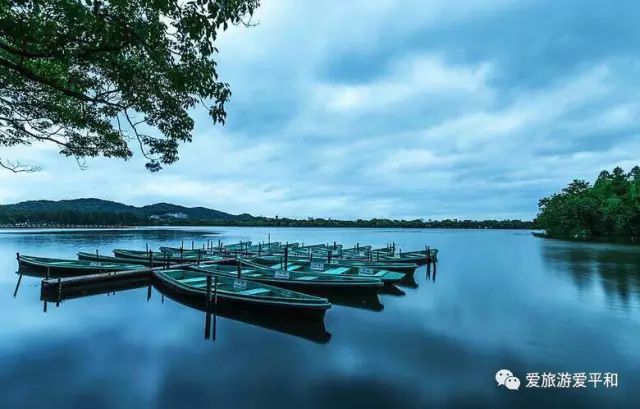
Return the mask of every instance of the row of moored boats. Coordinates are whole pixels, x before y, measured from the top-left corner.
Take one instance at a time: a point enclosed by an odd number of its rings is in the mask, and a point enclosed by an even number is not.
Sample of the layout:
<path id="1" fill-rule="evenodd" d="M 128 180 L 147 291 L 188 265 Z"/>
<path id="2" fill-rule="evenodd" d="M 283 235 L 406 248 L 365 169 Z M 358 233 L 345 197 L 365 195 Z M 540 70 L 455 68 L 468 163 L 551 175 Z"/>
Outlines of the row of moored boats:
<path id="1" fill-rule="evenodd" d="M 244 242 L 228 245 L 219 242 L 215 246 L 208 243 L 201 248 L 160 247 L 158 251 L 122 249 L 113 249 L 113 255 L 105 255 L 98 252 L 79 252 L 76 259 L 60 259 L 18 255 L 21 272 L 34 272 L 49 278 L 59 276 L 79 276 L 100 273 L 151 269 L 159 284 L 181 296 L 188 297 L 226 308 L 258 308 L 321 318 L 331 305 L 326 296 L 335 293 L 360 293 L 376 292 L 385 287 L 413 280 L 414 272 L 419 265 L 437 261 L 437 250 L 428 248 L 421 251 L 397 252 L 394 245 L 378 248 L 357 245 L 350 249 L 338 244 L 305 245 L 298 243 L 258 243 Z"/>

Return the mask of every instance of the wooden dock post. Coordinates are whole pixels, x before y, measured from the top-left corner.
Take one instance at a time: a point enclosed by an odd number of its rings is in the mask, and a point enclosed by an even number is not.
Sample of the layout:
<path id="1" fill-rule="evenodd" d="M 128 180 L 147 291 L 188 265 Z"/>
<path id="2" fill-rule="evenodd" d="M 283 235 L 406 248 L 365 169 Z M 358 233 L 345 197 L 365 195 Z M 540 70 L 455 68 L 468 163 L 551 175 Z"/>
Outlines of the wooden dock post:
<path id="1" fill-rule="evenodd" d="M 237 264 L 237 278 L 241 278 L 242 269 L 241 264 L 241 263 L 238 259 Z"/>
<path id="2" fill-rule="evenodd" d="M 270 232 L 268 235 L 268 243 L 270 249 Z"/>
<path id="3" fill-rule="evenodd" d="M 288 241 L 287 243 L 284 250 L 284 270 L 287 271 L 288 271 Z"/>
<path id="4" fill-rule="evenodd" d="M 328 253 L 328 264 L 331 264 L 332 256 L 332 250 L 329 250 Z"/>
<path id="5" fill-rule="evenodd" d="M 148 243 L 149 242 L 145 243 L 147 253 L 148 251 L 149 253 L 149 247 Z"/>
<path id="6" fill-rule="evenodd" d="M 206 313 L 209 314 L 211 310 L 212 288 L 212 276 L 207 274 L 206 281 L 207 290 L 206 295 Z"/>
<path id="7" fill-rule="evenodd" d="M 192 243 L 191 249 L 194 250 L 195 249 L 194 244 L 194 240 L 192 240 L 191 245 Z"/>
<path id="8" fill-rule="evenodd" d="M 57 291 L 57 298 L 56 307 L 58 307 L 60 303 L 62 294 L 62 282 L 60 277 L 58 277 L 57 286 L 58 284 Z"/>
<path id="9" fill-rule="evenodd" d="M 426 260 L 426 264 L 430 264 L 431 262 L 431 255 L 430 248 L 429 246 L 425 246 Z"/>
<path id="10" fill-rule="evenodd" d="M 151 298 L 152 291 L 151 289 L 151 285 L 148 286 L 147 298 L 147 302 L 149 302 Z"/>
<path id="11" fill-rule="evenodd" d="M 217 306 L 218 298 L 217 289 L 218 283 L 217 276 L 215 276 L 214 279 L 214 313 L 218 312 L 217 311 Z"/>

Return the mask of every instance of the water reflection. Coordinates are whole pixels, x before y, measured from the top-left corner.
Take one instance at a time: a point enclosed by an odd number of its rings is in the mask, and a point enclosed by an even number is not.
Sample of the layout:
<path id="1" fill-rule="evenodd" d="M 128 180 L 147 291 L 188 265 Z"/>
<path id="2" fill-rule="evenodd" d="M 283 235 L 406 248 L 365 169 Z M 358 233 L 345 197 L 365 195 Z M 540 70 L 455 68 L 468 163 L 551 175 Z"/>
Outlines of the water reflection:
<path id="1" fill-rule="evenodd" d="M 47 303 L 56 303 L 56 307 L 66 300 L 103 295 L 113 295 L 121 291 L 147 287 L 146 296 L 146 302 L 151 302 L 154 287 L 161 295 L 160 303 L 164 303 L 165 296 L 182 305 L 202 311 L 205 315 L 205 338 L 209 339 L 210 329 L 213 321 L 213 333 L 215 338 L 217 316 L 233 320 L 298 337 L 322 344 L 330 341 L 331 335 L 326 329 L 324 321 L 317 322 L 296 320 L 288 316 L 280 316 L 272 314 L 266 314 L 259 311 L 247 311 L 224 309 L 216 309 L 213 314 L 208 314 L 205 303 L 181 295 L 148 279 L 104 285 L 85 286 L 81 288 L 74 287 L 70 288 L 41 287 L 41 299 L 44 303 L 43 312 L 47 312 Z M 18 282 L 22 279 L 20 274 Z"/>
<path id="2" fill-rule="evenodd" d="M 213 314 L 209 314 L 207 310 L 206 301 L 202 299 L 193 299 L 158 283 L 154 283 L 156 289 L 169 299 L 191 308 L 196 309 L 205 313 L 205 334 L 209 333 L 208 328 L 211 323 L 206 323 L 211 319 L 210 315 L 215 315 L 213 329 L 215 339 L 215 322 L 218 316 L 252 325 L 302 338 L 319 343 L 327 343 L 331 340 L 331 335 L 326 329 L 324 321 L 319 321 L 297 320 L 290 316 L 263 313 L 254 310 L 250 311 L 245 311 L 238 309 L 217 308 Z"/>
<path id="3" fill-rule="evenodd" d="M 554 270 L 568 273 L 576 287 L 585 292 L 594 286 L 599 286 L 610 304 L 621 304 L 628 308 L 632 302 L 637 299 L 640 293 L 640 248 L 633 246 L 616 245 L 592 243 L 579 243 L 545 240 L 542 245 L 542 252 L 545 263 Z"/>

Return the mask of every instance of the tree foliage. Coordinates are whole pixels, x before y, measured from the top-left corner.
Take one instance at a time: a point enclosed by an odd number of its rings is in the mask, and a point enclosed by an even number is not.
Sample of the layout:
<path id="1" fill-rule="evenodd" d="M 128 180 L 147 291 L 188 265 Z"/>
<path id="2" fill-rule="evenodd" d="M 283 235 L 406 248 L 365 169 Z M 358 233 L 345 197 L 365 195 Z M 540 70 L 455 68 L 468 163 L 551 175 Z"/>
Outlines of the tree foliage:
<path id="1" fill-rule="evenodd" d="M 640 167 L 636 166 L 626 174 L 622 168 L 617 167 L 611 172 L 605 171 L 601 172 L 594 184 L 579 180 L 574 180 L 560 193 L 539 200 L 539 214 L 536 221 L 551 237 L 590 238 L 604 238 L 611 237 L 633 239 L 640 237 Z"/>
<path id="2" fill-rule="evenodd" d="M 128 159 L 134 145 L 147 159 L 147 168 L 154 171 L 177 160 L 179 143 L 190 142 L 193 122 L 187 111 L 198 104 L 205 104 L 214 123 L 225 123 L 225 105 L 231 94 L 228 84 L 219 80 L 214 59 L 217 50 L 214 44 L 218 34 L 232 24 L 246 24 L 259 4 L 257 0 L 0 0 L 0 148 L 48 141 L 59 146 L 62 154 L 79 158 L 102 156 Z M 3 161 L 2 166 L 16 170 L 29 170 L 24 166 Z"/>

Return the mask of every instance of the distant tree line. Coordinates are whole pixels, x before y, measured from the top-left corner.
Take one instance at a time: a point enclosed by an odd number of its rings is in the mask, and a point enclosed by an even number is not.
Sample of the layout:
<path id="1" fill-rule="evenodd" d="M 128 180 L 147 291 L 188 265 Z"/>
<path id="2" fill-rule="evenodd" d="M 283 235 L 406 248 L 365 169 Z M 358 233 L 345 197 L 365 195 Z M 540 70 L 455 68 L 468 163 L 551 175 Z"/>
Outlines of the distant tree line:
<path id="1" fill-rule="evenodd" d="M 532 222 L 517 220 L 486 220 L 482 221 L 450 219 L 440 220 L 396 220 L 375 218 L 368 220 L 342 220 L 318 218 L 301 219 L 256 217 L 239 217 L 235 219 L 225 220 L 201 219 L 196 218 L 180 219 L 165 218 L 158 220 L 152 220 L 145 216 L 131 212 L 103 212 L 97 211 L 85 212 L 67 209 L 52 211 L 29 211 L 5 210 L 0 207 L 0 225 L 9 226 L 32 225 L 60 225 L 71 226 L 76 225 L 119 226 L 166 225 L 207 225 L 230 226 L 263 226 L 286 227 L 319 227 L 406 228 L 460 228 L 483 229 L 530 229 L 534 227 Z"/>
<path id="2" fill-rule="evenodd" d="M 619 239 L 638 240 L 640 236 L 640 167 L 636 166 L 627 173 L 620 167 L 616 167 L 612 172 L 602 171 L 593 185 L 583 180 L 575 180 L 559 193 L 544 198 L 539 201 L 539 212 L 536 222 L 539 227 L 544 229 L 549 237 L 581 239 Z"/>
<path id="3" fill-rule="evenodd" d="M 80 212 L 70 209 L 64 209 L 52 211 L 7 211 L 0 208 L 0 225 L 22 225 L 27 224 L 44 225 L 48 224 L 61 225 L 86 225 L 123 226 L 142 225 L 147 224 L 147 219 L 144 217 L 131 212 L 102 212 L 98 211 L 84 212 Z"/>
<path id="4" fill-rule="evenodd" d="M 460 220 L 456 219 L 434 220 L 424 220 L 420 219 L 408 220 L 397 220 L 376 218 L 367 220 L 362 219 L 352 220 L 342 220 L 318 218 L 303 219 L 281 218 L 255 217 L 251 219 L 218 221 L 214 224 L 222 226 L 264 226 L 287 227 L 340 227 L 363 228 L 449 228 L 472 229 L 530 229 L 534 228 L 533 222 L 529 221 L 513 220 Z M 207 221 L 197 221 L 191 220 L 191 224 L 201 224 Z M 180 221 L 174 224 L 183 224 L 187 221 Z"/>

